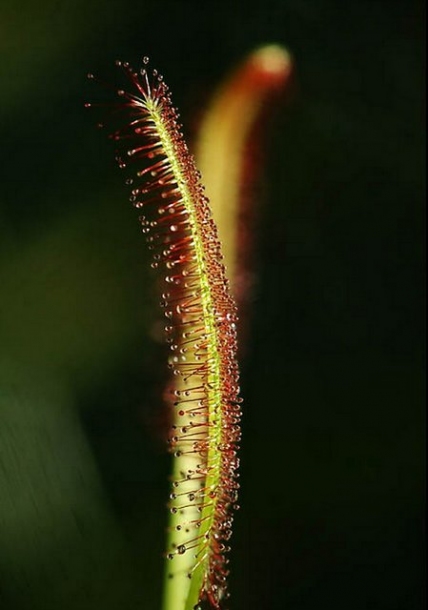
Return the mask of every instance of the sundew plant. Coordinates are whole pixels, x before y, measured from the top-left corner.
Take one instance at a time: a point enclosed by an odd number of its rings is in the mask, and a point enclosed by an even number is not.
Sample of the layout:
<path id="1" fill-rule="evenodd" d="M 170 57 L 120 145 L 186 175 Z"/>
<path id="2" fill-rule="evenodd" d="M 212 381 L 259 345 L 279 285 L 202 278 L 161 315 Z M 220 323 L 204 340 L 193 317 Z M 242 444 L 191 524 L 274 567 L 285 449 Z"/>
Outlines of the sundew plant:
<path id="1" fill-rule="evenodd" d="M 246 243 L 239 238 L 248 228 L 238 224 L 240 202 L 239 189 L 245 169 L 245 145 L 269 95 L 284 84 L 290 73 L 290 58 L 284 49 L 271 45 L 255 51 L 219 92 L 201 125 L 197 151 L 202 170 L 201 174 L 184 140 L 178 114 L 162 76 L 149 67 L 146 56 L 137 71 L 126 62 L 115 62 L 126 78 L 124 86 L 117 89 L 109 130 L 119 166 L 127 174 L 125 181 L 130 191 L 129 199 L 139 213 L 139 222 L 153 256 L 152 266 L 163 278 L 161 304 L 166 318 L 165 333 L 170 352 L 168 363 L 171 373 L 169 391 L 172 422 L 168 443 L 173 459 L 169 512 L 163 610 L 225 609 L 228 597 L 229 553 L 234 515 L 237 508 L 241 404 L 237 358 L 237 309 L 233 293 L 241 303 L 246 297 L 241 281 Z M 207 192 L 201 182 L 207 176 Z"/>

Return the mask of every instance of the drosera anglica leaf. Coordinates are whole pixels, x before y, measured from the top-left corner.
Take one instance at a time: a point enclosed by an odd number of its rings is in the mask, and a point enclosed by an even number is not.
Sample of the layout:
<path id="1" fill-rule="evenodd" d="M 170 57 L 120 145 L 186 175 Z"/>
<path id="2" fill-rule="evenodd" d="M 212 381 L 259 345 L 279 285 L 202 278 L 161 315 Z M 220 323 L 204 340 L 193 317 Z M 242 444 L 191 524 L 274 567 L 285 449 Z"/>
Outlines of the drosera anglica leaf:
<path id="1" fill-rule="evenodd" d="M 119 111 L 117 126 L 110 135 L 117 145 L 116 160 L 121 168 L 132 173 L 125 180 L 131 187 L 130 201 L 141 211 L 140 222 L 153 256 L 152 267 L 164 270 L 165 287 L 161 303 L 167 319 L 166 333 L 171 352 L 169 363 L 174 381 L 172 391 L 175 423 L 169 441 L 174 458 L 170 509 L 171 517 L 169 540 L 166 554 L 168 562 L 164 610 L 193 610 L 202 599 L 217 610 L 228 596 L 227 587 L 228 567 L 227 553 L 238 489 L 238 450 L 241 414 L 236 356 L 236 310 L 225 274 L 217 231 L 196 167 L 182 136 L 177 112 L 172 105 L 169 90 L 155 69 L 149 74 L 146 68 L 149 59 L 143 58 L 144 67 L 137 73 L 127 63 L 115 62 L 123 69 L 128 81 L 127 88 L 116 90 L 120 102 L 114 107 Z"/>
<path id="2" fill-rule="evenodd" d="M 233 293 L 240 311 L 239 336 L 241 350 L 245 341 L 245 327 L 250 307 L 248 303 L 254 279 L 254 231 L 256 224 L 258 202 L 254 195 L 254 186 L 260 176 L 260 142 L 266 130 L 266 123 L 271 117 L 273 107 L 289 88 L 294 70 L 293 58 L 284 46 L 277 44 L 265 44 L 251 51 L 214 92 L 212 99 L 202 116 L 195 143 L 195 157 L 202 174 L 223 249 L 224 260 Z"/>

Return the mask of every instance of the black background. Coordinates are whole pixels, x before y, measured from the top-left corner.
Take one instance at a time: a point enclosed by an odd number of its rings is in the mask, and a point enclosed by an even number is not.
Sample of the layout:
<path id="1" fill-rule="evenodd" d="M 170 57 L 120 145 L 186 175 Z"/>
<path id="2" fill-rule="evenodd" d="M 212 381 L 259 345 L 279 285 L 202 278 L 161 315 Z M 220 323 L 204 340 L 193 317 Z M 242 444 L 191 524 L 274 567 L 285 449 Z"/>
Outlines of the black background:
<path id="1" fill-rule="evenodd" d="M 200 1 L 22 2 L 6 0 L 0 10 L 0 158 L 0 607 L 9 609 L 159 609 L 169 464 L 160 437 L 163 413 L 160 398 L 165 378 L 165 350 L 157 339 L 161 320 L 148 254 L 107 140 L 93 126 L 97 119 L 82 107 L 99 92 L 84 76 L 89 71 L 114 84 L 116 57 L 138 64 L 144 54 L 165 75 L 190 136 L 213 89 L 236 62 L 261 42 L 286 44 L 296 60 L 294 96 L 278 109 L 265 142 L 260 221 L 254 240 L 258 272 L 251 327 L 242 366 L 243 422 L 241 511 L 237 514 L 232 556 L 231 610 L 288 609 L 410 610 L 423 608 L 424 350 L 423 334 L 424 154 L 424 3 L 417 1 L 266 0 L 262 2 Z"/>

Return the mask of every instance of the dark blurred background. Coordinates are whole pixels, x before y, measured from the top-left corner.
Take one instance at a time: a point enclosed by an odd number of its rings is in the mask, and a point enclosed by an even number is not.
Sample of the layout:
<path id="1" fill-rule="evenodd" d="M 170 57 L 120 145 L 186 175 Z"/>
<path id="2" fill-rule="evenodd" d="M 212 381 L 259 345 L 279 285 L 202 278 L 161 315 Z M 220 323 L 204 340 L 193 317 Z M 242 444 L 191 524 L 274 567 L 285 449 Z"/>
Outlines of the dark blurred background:
<path id="1" fill-rule="evenodd" d="M 424 1 L 265 0 L 261 2 L 193 0 L 32 1 L 3 0 L 0 9 L 0 294 L 0 608 L 7 610 L 160 609 L 169 461 L 161 441 L 165 349 L 156 337 L 162 321 L 148 253 L 107 139 L 93 127 L 99 118 L 83 110 L 84 101 L 97 99 L 99 89 L 84 78 L 90 70 L 107 82 L 116 83 L 115 58 L 138 62 L 147 54 L 169 83 L 190 136 L 213 89 L 236 63 L 261 42 L 286 44 L 296 59 L 296 75 L 292 98 L 279 107 L 265 143 L 260 226 L 255 241 L 259 277 L 254 299 L 254 313 L 242 367 L 243 425 L 241 510 L 237 516 L 232 555 L 231 610 L 343 610 L 410 610 L 423 608 L 424 420 L 424 263 Z"/>

